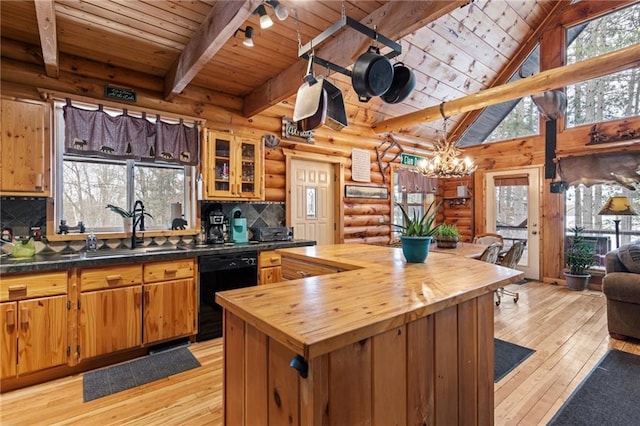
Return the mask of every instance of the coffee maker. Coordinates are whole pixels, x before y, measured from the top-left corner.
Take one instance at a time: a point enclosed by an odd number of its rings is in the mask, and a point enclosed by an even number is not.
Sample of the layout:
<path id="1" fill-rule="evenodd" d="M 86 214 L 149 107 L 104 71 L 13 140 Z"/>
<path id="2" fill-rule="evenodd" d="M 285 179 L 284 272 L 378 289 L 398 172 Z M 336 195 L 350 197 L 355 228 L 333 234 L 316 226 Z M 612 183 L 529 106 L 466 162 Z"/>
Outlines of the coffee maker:
<path id="1" fill-rule="evenodd" d="M 206 244 L 219 244 L 225 242 L 225 235 L 227 232 L 228 220 L 222 209 L 222 205 L 218 203 L 214 203 L 206 210 L 204 219 L 206 226 Z"/>
<path id="2" fill-rule="evenodd" d="M 231 214 L 232 218 L 231 221 L 231 238 L 234 243 L 248 243 L 247 226 L 247 219 L 243 217 L 240 208 L 237 207 L 232 210 Z"/>

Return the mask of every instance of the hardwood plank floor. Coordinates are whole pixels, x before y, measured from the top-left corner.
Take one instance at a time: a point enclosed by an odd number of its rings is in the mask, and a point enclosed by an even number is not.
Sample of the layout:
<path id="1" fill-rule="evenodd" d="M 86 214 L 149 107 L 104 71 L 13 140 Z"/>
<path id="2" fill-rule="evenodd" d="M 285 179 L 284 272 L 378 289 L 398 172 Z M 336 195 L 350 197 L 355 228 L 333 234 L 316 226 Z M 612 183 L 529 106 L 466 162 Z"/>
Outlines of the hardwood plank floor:
<path id="1" fill-rule="evenodd" d="M 535 354 L 495 385 L 495 425 L 529 425 L 546 424 L 573 391 L 609 348 L 615 348 L 640 355 L 640 341 L 623 342 L 608 338 L 606 323 L 606 299 L 602 293 L 593 291 L 572 292 L 563 287 L 534 282 L 522 286 L 512 285 L 507 288 L 521 292 L 518 304 L 506 297 L 500 306 L 495 308 L 495 337 L 535 349 Z M 159 381 L 85 403 L 82 400 L 82 375 L 77 375 L 10 392 L 0 395 L 0 422 L 3 426 L 18 425 L 220 425 L 222 411 L 222 351 L 221 338 L 191 345 L 190 349 L 203 366 Z"/>

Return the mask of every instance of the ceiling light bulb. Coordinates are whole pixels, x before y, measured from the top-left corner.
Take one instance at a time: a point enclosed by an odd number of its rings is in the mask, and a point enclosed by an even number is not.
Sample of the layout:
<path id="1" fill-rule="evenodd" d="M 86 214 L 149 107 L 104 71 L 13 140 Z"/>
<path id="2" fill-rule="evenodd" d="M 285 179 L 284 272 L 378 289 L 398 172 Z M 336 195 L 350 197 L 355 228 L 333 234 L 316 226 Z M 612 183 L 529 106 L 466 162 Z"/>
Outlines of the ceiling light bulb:
<path id="1" fill-rule="evenodd" d="M 276 0 L 272 0 L 271 4 L 274 8 L 275 14 L 277 18 L 281 21 L 284 21 L 289 15 L 289 9 L 281 4 Z"/>
<path id="2" fill-rule="evenodd" d="M 244 31 L 245 33 L 245 39 L 243 40 L 243 44 L 248 47 L 252 47 L 254 46 L 253 37 L 252 39 L 253 33 L 253 27 L 249 26 L 248 25 Z"/>
<path id="3" fill-rule="evenodd" d="M 260 26 L 263 30 L 264 29 L 271 27 L 273 24 L 273 22 L 267 13 L 266 8 L 263 6 L 265 5 L 261 5 L 256 9 L 258 14 L 260 17 Z"/>

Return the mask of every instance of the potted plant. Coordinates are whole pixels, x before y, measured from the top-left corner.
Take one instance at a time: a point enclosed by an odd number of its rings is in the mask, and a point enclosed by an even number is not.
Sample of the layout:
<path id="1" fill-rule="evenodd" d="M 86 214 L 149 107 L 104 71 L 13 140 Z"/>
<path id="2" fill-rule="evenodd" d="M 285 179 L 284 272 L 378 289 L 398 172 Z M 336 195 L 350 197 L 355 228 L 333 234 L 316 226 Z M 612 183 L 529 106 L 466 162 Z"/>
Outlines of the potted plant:
<path id="1" fill-rule="evenodd" d="M 456 248 L 459 240 L 459 232 L 455 224 L 450 225 L 442 223 L 437 229 L 435 236 L 437 243 L 438 248 Z"/>
<path id="2" fill-rule="evenodd" d="M 110 204 L 107 204 L 106 208 L 110 209 L 113 212 L 121 216 L 123 220 L 123 226 L 125 231 L 128 229 L 132 229 L 132 224 L 134 213 L 132 210 L 127 210 L 121 207 Z M 149 213 L 145 212 L 144 215 L 148 217 L 153 218 Z"/>
<path id="3" fill-rule="evenodd" d="M 587 273 L 587 269 L 594 264 L 594 255 L 595 251 L 593 247 L 584 240 L 584 228 L 576 226 L 570 229 L 573 234 L 572 241 L 565 251 L 565 259 L 566 265 L 569 270 L 564 272 L 566 280 L 567 286 L 570 290 L 581 291 L 587 287 L 590 277 L 590 273 Z"/>
<path id="4" fill-rule="evenodd" d="M 424 214 L 420 218 L 415 211 L 411 218 L 404 209 L 402 205 L 397 204 L 401 211 L 403 216 L 403 225 L 393 224 L 393 226 L 401 229 L 401 240 L 404 257 L 408 263 L 425 263 L 433 237 L 439 227 L 435 224 L 436 213 L 441 203 L 435 204 L 435 202 L 430 204 Z"/>

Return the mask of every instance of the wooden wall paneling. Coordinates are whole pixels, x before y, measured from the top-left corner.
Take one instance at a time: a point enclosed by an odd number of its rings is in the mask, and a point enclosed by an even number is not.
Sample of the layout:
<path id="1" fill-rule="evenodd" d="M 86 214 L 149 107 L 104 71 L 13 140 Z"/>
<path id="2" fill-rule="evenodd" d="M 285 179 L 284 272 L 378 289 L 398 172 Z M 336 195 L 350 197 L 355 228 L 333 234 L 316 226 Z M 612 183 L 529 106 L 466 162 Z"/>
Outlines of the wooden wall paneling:
<path id="1" fill-rule="evenodd" d="M 300 394 L 300 425 L 304 426 L 323 425 L 328 425 L 329 421 L 328 417 L 329 413 L 328 409 L 329 399 L 329 355 L 325 354 L 308 360 L 309 373 L 307 379 L 299 378 Z"/>
<path id="2" fill-rule="evenodd" d="M 435 316 L 431 315 L 412 322 L 407 325 L 407 368 L 411 371 L 407 379 L 407 424 L 431 425 L 435 424 L 435 396 L 434 392 L 435 386 L 435 359 L 434 355 L 435 339 Z"/>
<path id="3" fill-rule="evenodd" d="M 224 331 L 223 335 L 224 341 L 224 355 L 223 392 L 225 396 L 223 406 L 223 416 L 225 424 L 234 425 L 242 425 L 246 421 L 243 417 L 245 402 L 244 392 L 245 376 L 244 345 L 245 347 L 245 322 L 238 317 L 226 310 L 224 312 Z"/>
<path id="4" fill-rule="evenodd" d="M 288 366 L 290 361 L 296 354 L 273 338 L 269 338 L 268 343 L 268 389 L 267 393 L 269 397 L 268 408 L 268 424 L 280 425 L 287 424 L 299 425 L 299 404 L 298 391 L 299 393 L 298 371 Z"/>
<path id="5" fill-rule="evenodd" d="M 477 317 L 478 311 L 476 298 L 458 305 L 458 329 L 457 333 L 458 339 L 458 361 L 459 381 L 458 398 L 459 400 L 458 417 L 459 424 L 470 425 L 474 425 L 478 424 L 478 420 L 479 412 L 487 407 L 478 407 L 478 377 L 479 371 L 477 363 L 477 356 L 479 351 L 478 340 L 478 324 Z"/>
<path id="6" fill-rule="evenodd" d="M 373 399 L 372 404 L 373 411 L 372 415 L 373 425 L 385 426 L 395 424 L 400 425 L 407 424 L 407 390 L 406 385 L 407 367 L 407 339 L 406 326 L 385 332 L 373 337 L 372 350 Z"/>
<path id="7" fill-rule="evenodd" d="M 458 349 L 457 306 L 453 306 L 435 313 L 435 338 L 437 342 L 435 349 L 435 367 L 434 371 L 435 381 L 435 424 L 453 425 L 458 423 L 458 380 Z"/>
<path id="8" fill-rule="evenodd" d="M 494 407 L 494 297 L 494 293 L 490 292 L 482 296 L 479 296 L 477 300 L 477 322 L 478 330 L 477 334 L 478 350 L 478 376 L 477 380 L 478 386 L 478 425 L 494 425 L 494 410 L 483 409 L 483 407 Z"/>
<path id="9" fill-rule="evenodd" d="M 361 389 L 371 389 L 372 381 L 371 337 L 360 341 L 346 346 L 331 352 L 329 364 L 329 392 L 330 396 L 329 411 L 329 417 L 333 424 L 351 425 L 356 424 L 372 424 L 372 402 L 369 394 L 361 394 L 354 390 Z"/>
<path id="10" fill-rule="evenodd" d="M 245 373 L 244 380 L 244 384 L 246 415 L 246 425 L 258 424 L 268 418 L 268 358 L 268 339 L 266 335 L 247 323 L 245 323 L 245 350 L 244 369 Z"/>

